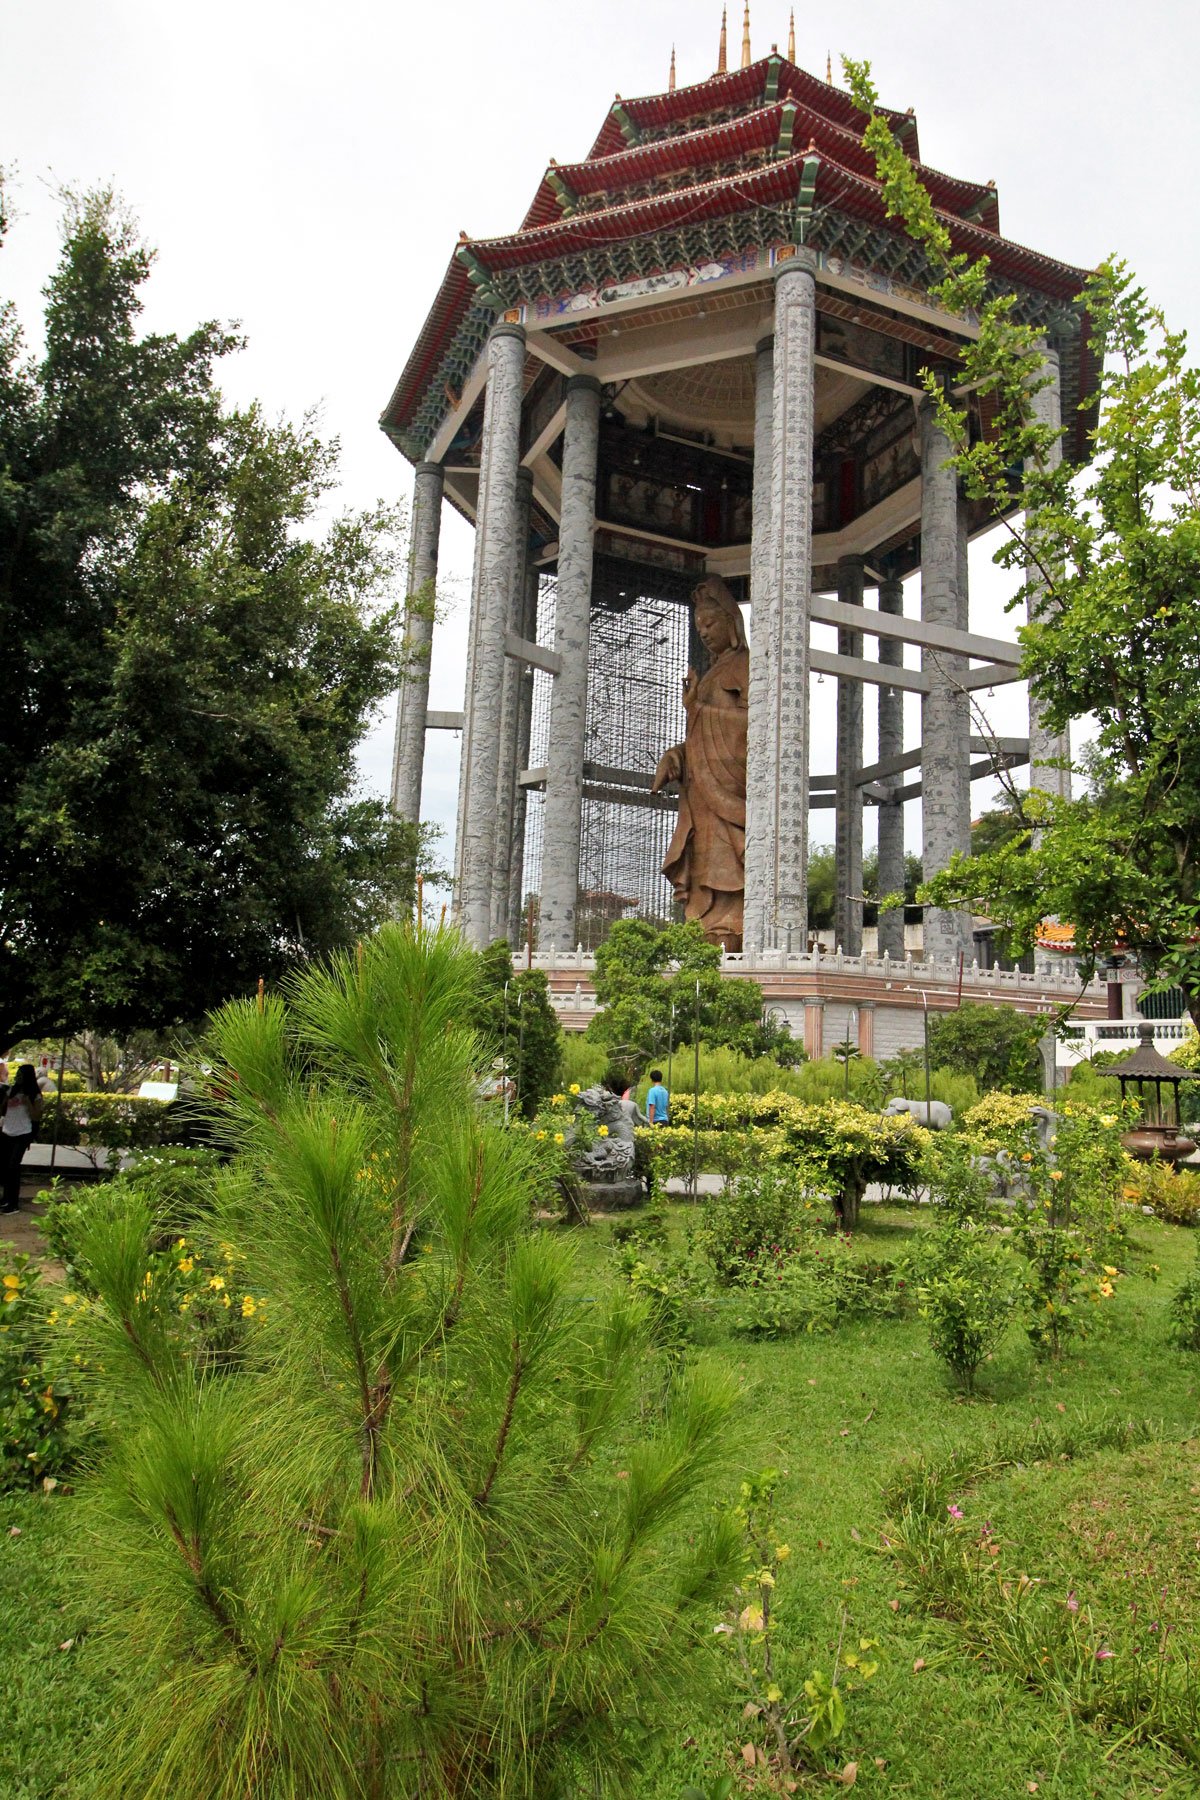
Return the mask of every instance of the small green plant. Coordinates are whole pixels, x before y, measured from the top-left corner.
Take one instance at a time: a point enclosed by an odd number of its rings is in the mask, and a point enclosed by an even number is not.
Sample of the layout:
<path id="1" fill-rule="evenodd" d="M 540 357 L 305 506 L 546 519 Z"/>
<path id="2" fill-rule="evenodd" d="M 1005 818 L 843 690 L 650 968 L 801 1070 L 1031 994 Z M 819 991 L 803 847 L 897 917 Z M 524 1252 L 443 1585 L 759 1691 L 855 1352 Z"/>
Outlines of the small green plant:
<path id="1" fill-rule="evenodd" d="M 742 1483 L 736 1515 L 745 1534 L 747 1571 L 736 1596 L 741 1606 L 732 1610 L 718 1630 L 731 1641 L 736 1655 L 741 1685 L 748 1696 L 743 1716 L 757 1720 L 766 1737 L 768 1750 L 756 1755 L 771 1765 L 776 1778 L 788 1782 L 803 1766 L 823 1767 L 846 1722 L 845 1698 L 875 1674 L 879 1665 L 870 1653 L 879 1647 L 876 1639 L 858 1638 L 857 1648 L 845 1649 L 848 1619 L 843 1609 L 831 1670 L 816 1667 L 800 1683 L 788 1682 L 777 1631 L 777 1595 L 781 1573 L 792 1554 L 790 1545 L 778 1542 L 774 1521 L 774 1500 L 779 1471 L 767 1469 Z M 786 1686 L 795 1687 L 789 1699 Z"/>
<path id="2" fill-rule="evenodd" d="M 1017 1298 L 1017 1271 L 1012 1253 L 983 1229 L 967 1224 L 933 1231 L 912 1261 L 917 1276 L 919 1312 L 928 1321 L 930 1346 L 963 1391 L 973 1394 L 978 1369 L 998 1348 L 1010 1324 Z"/>
<path id="3" fill-rule="evenodd" d="M 1174 1295 L 1170 1303 L 1168 1333 L 1169 1339 L 1177 1348 L 1188 1351 L 1200 1351 L 1200 1244 L 1196 1264 Z"/>

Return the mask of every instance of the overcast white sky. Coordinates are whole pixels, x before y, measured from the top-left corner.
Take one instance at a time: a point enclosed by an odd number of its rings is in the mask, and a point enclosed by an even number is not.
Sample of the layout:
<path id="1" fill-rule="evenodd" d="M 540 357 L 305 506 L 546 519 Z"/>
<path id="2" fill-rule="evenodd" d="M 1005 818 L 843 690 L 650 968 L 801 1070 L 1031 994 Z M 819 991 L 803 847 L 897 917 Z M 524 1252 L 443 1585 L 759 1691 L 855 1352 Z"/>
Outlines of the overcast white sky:
<path id="1" fill-rule="evenodd" d="M 681 85 L 713 71 L 721 7 L 712 0 L 611 0 L 585 6 L 530 0 L 516 7 L 461 0 L 341 0 L 341 5 L 279 0 L 0 0 L 0 162 L 15 170 L 18 219 L 0 263 L 0 292 L 16 299 L 35 344 L 40 290 L 57 254 L 56 184 L 116 183 L 160 254 L 147 295 L 149 326 L 184 331 L 203 317 L 241 320 L 250 347 L 223 375 L 230 396 L 294 415 L 319 402 L 327 432 L 340 438 L 346 503 L 410 493 L 410 469 L 376 424 L 435 293 L 460 229 L 481 237 L 515 229 L 552 154 L 561 162 L 586 155 L 614 96 L 662 91 L 674 42 Z M 1020 0 L 986 8 L 967 0 L 860 0 L 832 27 L 812 7 L 797 7 L 797 60 L 822 74 L 827 53 L 869 57 L 885 103 L 917 110 L 924 161 L 962 177 L 997 181 L 1005 235 L 1084 267 L 1113 249 L 1126 257 L 1177 327 L 1200 324 L 1194 171 L 1200 167 L 1200 13 L 1182 1 Z M 443 533 L 444 589 L 458 607 L 435 648 L 431 704 L 460 707 L 471 532 L 447 507 Z M 452 830 L 458 743 L 431 733 L 423 811 Z M 1006 636 L 1003 578 L 980 544 L 972 552 L 972 624 Z M 756 0 L 751 13 L 755 56 L 786 43 L 788 5 Z M 392 719 L 382 717 L 362 756 L 365 781 L 384 792 L 390 771 Z M 993 720 L 1000 731 L 1023 731 L 1022 689 L 998 690 Z M 817 691 L 815 769 L 823 766 L 832 682 Z M 814 840 L 832 837 L 832 814 L 815 816 Z M 731 60 L 740 38 L 740 6 L 731 5 Z"/>

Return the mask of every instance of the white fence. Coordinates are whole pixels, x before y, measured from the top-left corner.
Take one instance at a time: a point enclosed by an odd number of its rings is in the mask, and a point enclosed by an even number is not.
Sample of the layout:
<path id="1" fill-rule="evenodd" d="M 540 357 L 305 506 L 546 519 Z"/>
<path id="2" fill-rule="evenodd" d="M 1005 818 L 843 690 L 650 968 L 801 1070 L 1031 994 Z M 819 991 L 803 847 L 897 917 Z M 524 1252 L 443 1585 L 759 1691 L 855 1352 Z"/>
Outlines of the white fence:
<path id="1" fill-rule="evenodd" d="M 1069 1067 L 1088 1059 L 1098 1052 L 1122 1052 L 1136 1049 L 1140 1036 L 1141 1020 L 1108 1021 L 1098 1020 L 1068 1024 L 1058 1047 L 1057 1061 L 1060 1067 Z M 1165 1057 L 1188 1037 L 1187 1022 L 1182 1020 L 1153 1021 L 1155 1048 Z"/>

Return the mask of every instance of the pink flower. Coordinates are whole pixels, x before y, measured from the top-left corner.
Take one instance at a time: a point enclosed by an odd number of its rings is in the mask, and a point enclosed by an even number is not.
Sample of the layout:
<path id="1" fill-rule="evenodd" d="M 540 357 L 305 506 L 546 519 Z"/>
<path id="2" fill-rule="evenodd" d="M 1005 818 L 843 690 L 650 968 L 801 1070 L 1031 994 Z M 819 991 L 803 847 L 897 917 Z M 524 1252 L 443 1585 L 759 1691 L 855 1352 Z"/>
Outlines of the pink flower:
<path id="1" fill-rule="evenodd" d="M 965 1516 L 962 1509 L 952 1502 L 947 1507 L 947 1511 L 950 1517 L 957 1521 L 962 1520 Z"/>
<path id="2" fill-rule="evenodd" d="M 1095 1651 L 1095 1660 L 1102 1661 L 1112 1659 L 1114 1653 L 1106 1647 L 1102 1646 Z"/>
<path id="3" fill-rule="evenodd" d="M 1073 1613 L 1077 1613 L 1079 1609 L 1079 1604 L 1075 1592 L 1071 1590 L 1066 1599 L 1066 1605 L 1068 1610 Z"/>

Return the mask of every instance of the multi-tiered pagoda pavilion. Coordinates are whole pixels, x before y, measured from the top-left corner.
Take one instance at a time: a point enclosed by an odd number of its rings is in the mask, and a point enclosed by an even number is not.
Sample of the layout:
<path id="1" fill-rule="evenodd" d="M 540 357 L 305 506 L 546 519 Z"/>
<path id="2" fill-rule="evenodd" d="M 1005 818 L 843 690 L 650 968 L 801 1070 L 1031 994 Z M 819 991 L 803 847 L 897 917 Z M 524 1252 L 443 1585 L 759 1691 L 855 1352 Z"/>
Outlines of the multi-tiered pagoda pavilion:
<path id="1" fill-rule="evenodd" d="M 986 740 L 972 735 L 972 694 L 1017 678 L 1017 647 L 969 630 L 966 545 L 995 518 L 960 492 L 920 378 L 931 367 L 951 379 L 973 322 L 938 309 L 924 252 L 888 217 L 851 96 L 778 54 L 752 59 L 747 6 L 740 67 L 727 67 L 723 28 L 718 72 L 697 84 L 665 93 L 612 103 L 590 152 L 577 163 L 549 164 L 520 226 L 508 236 L 461 240 L 381 422 L 415 469 L 408 677 L 400 693 L 393 804 L 417 819 L 427 730 L 462 728 L 455 908 L 470 942 L 518 933 L 524 893 L 539 892 L 541 946 L 574 947 L 589 913 L 667 913 L 672 896 L 659 871 L 680 803 L 654 772 L 685 732 L 682 675 L 705 660 L 686 601 L 705 577 L 719 577 L 750 616 L 745 710 L 744 947 L 805 946 L 809 809 L 835 807 L 839 943 L 850 954 L 861 949 L 863 805 L 877 807 L 880 891 L 903 886 L 902 802 L 920 795 L 926 872 L 969 845 L 971 780 L 1032 759 L 1040 786 L 1062 782 L 1061 747 L 1032 720 L 1028 739 Z M 1085 273 L 1003 238 L 995 185 L 951 177 L 923 164 L 912 111 L 889 116 L 959 250 L 989 257 L 992 280 L 1044 336 L 1052 382 L 1041 395 L 1070 459 L 1086 458 L 1089 420 L 1078 403 L 1096 387 L 1088 320 L 1077 298 Z M 428 711 L 428 660 L 443 496 L 477 526 L 463 715 Z M 969 920 L 937 912 L 926 915 L 926 957 L 970 953 Z M 810 745 L 810 678 L 837 681 L 836 743 Z M 901 710 L 905 692 L 921 694 L 921 747 L 904 752 Z M 864 767 L 864 693 L 877 707 L 877 759 Z M 900 914 L 883 914 L 879 948 L 900 952 Z M 903 578 L 920 570 L 920 617 L 905 616 Z M 837 628 L 837 651 L 809 643 L 813 624 Z M 988 430 L 987 406 L 974 399 L 973 429 Z"/>

